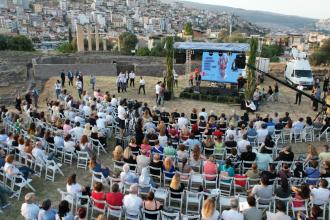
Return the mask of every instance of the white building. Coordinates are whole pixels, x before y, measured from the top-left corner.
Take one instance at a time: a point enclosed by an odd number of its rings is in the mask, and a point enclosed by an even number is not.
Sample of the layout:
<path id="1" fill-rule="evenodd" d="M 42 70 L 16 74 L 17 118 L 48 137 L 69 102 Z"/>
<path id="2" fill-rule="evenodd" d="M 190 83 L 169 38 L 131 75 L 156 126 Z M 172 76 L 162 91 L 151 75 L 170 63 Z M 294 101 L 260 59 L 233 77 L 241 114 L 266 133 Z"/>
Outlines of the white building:
<path id="1" fill-rule="evenodd" d="M 8 7 L 8 0 L 0 0 L 0 8 L 4 8 L 7 9 Z"/>

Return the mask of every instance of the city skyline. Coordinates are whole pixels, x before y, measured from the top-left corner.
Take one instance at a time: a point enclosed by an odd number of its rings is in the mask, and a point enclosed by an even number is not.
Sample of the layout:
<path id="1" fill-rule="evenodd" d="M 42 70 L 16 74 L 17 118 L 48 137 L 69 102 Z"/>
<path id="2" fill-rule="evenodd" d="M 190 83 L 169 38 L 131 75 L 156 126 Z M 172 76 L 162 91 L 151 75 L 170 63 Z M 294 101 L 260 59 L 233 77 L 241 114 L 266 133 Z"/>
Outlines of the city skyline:
<path id="1" fill-rule="evenodd" d="M 186 1 L 198 2 L 196 3 L 218 5 L 239 8 L 249 10 L 254 10 L 271 12 L 283 14 L 314 18 L 317 19 L 321 19 L 330 18 L 330 14 L 329 10 L 330 6 L 330 1 L 319 0 L 315 0 L 301 3 L 303 2 L 300 0 L 289 0 L 291 1 L 283 0 L 267 0 L 263 1 L 257 0 L 188 0 Z"/>

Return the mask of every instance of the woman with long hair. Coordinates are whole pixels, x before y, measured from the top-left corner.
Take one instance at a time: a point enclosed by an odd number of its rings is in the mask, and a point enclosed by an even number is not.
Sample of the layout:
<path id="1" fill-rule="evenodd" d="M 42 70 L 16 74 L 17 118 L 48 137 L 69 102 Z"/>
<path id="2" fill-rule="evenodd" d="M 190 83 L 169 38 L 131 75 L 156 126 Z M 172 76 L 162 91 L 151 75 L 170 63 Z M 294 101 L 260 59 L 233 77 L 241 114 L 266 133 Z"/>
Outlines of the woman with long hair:
<path id="1" fill-rule="evenodd" d="M 195 108 L 193 108 L 190 116 L 190 120 L 191 124 L 196 124 L 197 122 L 198 117 L 197 113 L 197 109 Z"/>
<path id="2" fill-rule="evenodd" d="M 96 200 L 105 201 L 106 197 L 104 196 L 106 195 L 104 191 L 103 193 L 103 184 L 100 182 L 96 182 L 93 187 L 93 190 L 91 194 L 91 197 Z M 97 208 L 104 209 L 104 204 L 96 202 L 94 204 Z"/>
<path id="3" fill-rule="evenodd" d="M 75 195 L 90 195 L 90 188 L 88 187 L 84 187 L 77 183 L 76 178 L 76 174 L 71 174 L 67 180 L 66 188 L 68 193 Z"/>
<path id="4" fill-rule="evenodd" d="M 288 178 L 284 177 L 281 180 L 281 185 L 275 189 L 275 194 L 277 197 L 284 198 L 289 198 L 291 196 L 291 192 L 290 187 L 288 182 Z"/>
<path id="5" fill-rule="evenodd" d="M 309 162 L 314 160 L 318 160 L 319 159 L 317 149 L 316 151 L 316 147 L 314 147 L 314 146 L 310 144 L 311 145 L 308 145 L 307 151 L 307 155 L 304 161 L 305 162 Z"/>
<path id="6" fill-rule="evenodd" d="M 181 178 L 180 174 L 176 173 L 175 174 L 172 178 L 170 185 L 170 190 L 172 199 L 173 198 L 181 198 L 181 196 L 176 194 L 172 194 L 172 192 L 176 193 L 180 193 L 183 192 L 183 191 L 185 187 L 181 182 Z"/>
<path id="7" fill-rule="evenodd" d="M 194 167 L 200 166 L 202 160 L 206 158 L 202 155 L 201 156 L 201 151 L 199 146 L 197 145 L 195 145 L 192 151 L 192 153 L 190 159 L 190 165 Z"/>
<path id="8" fill-rule="evenodd" d="M 144 122 L 142 118 L 138 118 L 137 122 L 135 126 L 135 135 L 136 143 L 139 147 L 141 145 L 144 138 L 143 128 L 144 124 Z"/>
<path id="9" fill-rule="evenodd" d="M 80 139 L 79 147 L 81 151 L 86 151 L 89 155 L 90 158 L 93 154 L 93 151 L 91 147 L 91 144 L 89 143 L 87 135 L 82 135 Z"/>
<path id="10" fill-rule="evenodd" d="M 137 162 L 136 163 L 136 158 L 135 154 L 134 156 L 130 147 L 126 147 L 123 153 L 123 161 L 126 163 L 132 164 L 136 164 Z"/>
<path id="11" fill-rule="evenodd" d="M 69 202 L 66 200 L 62 200 L 59 204 L 58 213 L 56 215 L 56 220 L 74 220 L 74 216 L 71 214 L 69 206 Z"/>
<path id="12" fill-rule="evenodd" d="M 302 200 L 306 200 L 310 198 L 310 194 L 311 192 L 308 184 L 306 183 L 302 183 L 300 188 L 294 187 L 293 185 L 292 190 L 295 194 L 296 193 L 294 197 L 293 196 L 293 200 L 292 204 L 294 208 L 299 208 L 304 206 L 305 204 L 306 203 Z"/>
<path id="13" fill-rule="evenodd" d="M 123 150 L 121 146 L 119 145 L 117 145 L 114 150 L 113 153 L 113 160 L 118 161 L 122 161 L 123 157 Z"/>
<path id="14" fill-rule="evenodd" d="M 152 148 L 150 144 L 149 143 L 149 139 L 146 137 L 145 137 L 142 142 L 141 146 L 140 147 L 141 151 L 143 150 L 147 152 L 146 154 L 149 158 L 151 149 Z"/>
<path id="15" fill-rule="evenodd" d="M 154 192 L 150 191 L 147 195 L 146 200 L 144 200 L 143 205 L 144 210 L 152 212 L 161 210 L 162 208 L 162 206 L 160 202 L 156 200 L 155 201 L 155 197 Z M 148 214 L 146 213 L 145 215 L 146 219 L 150 219 L 154 220 L 158 219 L 157 216 L 157 214 Z"/>
<path id="16" fill-rule="evenodd" d="M 175 168 L 173 164 L 172 158 L 170 157 L 166 157 L 164 161 L 163 167 L 163 171 L 166 172 L 165 175 L 166 177 L 171 178 L 172 178 L 175 173 Z"/>
<path id="17" fill-rule="evenodd" d="M 202 218 L 204 220 L 218 220 L 220 215 L 218 211 L 216 209 L 216 204 L 214 199 L 210 197 L 211 198 L 207 198 L 203 203 L 202 212 L 201 210 Z"/>

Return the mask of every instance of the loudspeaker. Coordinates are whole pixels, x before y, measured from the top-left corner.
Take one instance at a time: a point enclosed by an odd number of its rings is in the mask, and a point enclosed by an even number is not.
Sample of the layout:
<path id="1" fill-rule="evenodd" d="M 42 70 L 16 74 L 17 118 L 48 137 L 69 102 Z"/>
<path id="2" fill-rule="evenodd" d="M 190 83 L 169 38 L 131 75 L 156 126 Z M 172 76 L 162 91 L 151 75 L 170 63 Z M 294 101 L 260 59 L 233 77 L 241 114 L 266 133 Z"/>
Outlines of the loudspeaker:
<path id="1" fill-rule="evenodd" d="M 246 65 L 246 58 L 245 54 L 239 54 L 236 56 L 235 63 L 236 68 L 240 69 L 244 69 Z"/>

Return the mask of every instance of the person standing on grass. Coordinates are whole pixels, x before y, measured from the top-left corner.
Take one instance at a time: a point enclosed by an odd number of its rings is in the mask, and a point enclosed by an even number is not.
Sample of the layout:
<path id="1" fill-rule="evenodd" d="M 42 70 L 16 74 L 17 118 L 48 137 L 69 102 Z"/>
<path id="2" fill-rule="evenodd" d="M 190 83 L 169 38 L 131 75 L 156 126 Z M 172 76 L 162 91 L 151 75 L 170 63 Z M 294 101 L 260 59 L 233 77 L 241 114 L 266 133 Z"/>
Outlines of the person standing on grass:
<path id="1" fill-rule="evenodd" d="M 161 81 L 158 81 L 156 85 L 155 86 L 156 101 L 157 106 L 158 104 L 158 102 L 159 92 L 161 88 L 160 84 L 161 86 Z"/>
<path id="2" fill-rule="evenodd" d="M 91 75 L 90 78 L 90 84 L 92 85 L 92 89 L 94 92 L 95 89 L 96 79 L 95 75 Z"/>
<path id="3" fill-rule="evenodd" d="M 65 87 L 65 73 L 63 69 L 62 72 L 60 74 L 61 79 L 62 87 Z"/>
<path id="4" fill-rule="evenodd" d="M 274 88 L 274 92 L 273 96 L 274 102 L 278 102 L 279 92 L 279 87 L 277 83 L 276 82 Z"/>
<path id="5" fill-rule="evenodd" d="M 297 92 L 296 95 L 296 99 L 295 104 L 296 104 L 300 105 L 301 101 L 302 94 L 299 92 Z M 302 84 L 299 84 L 297 87 L 297 88 L 299 91 L 303 91 L 303 87 Z"/>
<path id="6" fill-rule="evenodd" d="M 178 87 L 178 78 L 179 76 L 173 68 L 173 74 L 174 84 L 177 89 Z"/>
<path id="7" fill-rule="evenodd" d="M 35 108 L 38 108 L 38 103 L 39 95 L 39 91 L 35 86 L 34 89 L 32 91 L 32 95 L 34 103 Z"/>
<path id="8" fill-rule="evenodd" d="M 145 96 L 146 93 L 145 92 L 145 78 L 144 80 L 143 76 L 140 77 L 140 81 L 139 84 L 140 82 L 139 91 L 138 93 L 139 95 L 142 88 Z"/>
<path id="9" fill-rule="evenodd" d="M 135 87 L 135 78 L 136 76 L 133 70 L 129 73 L 130 85 L 131 88 L 132 86 Z"/>
<path id="10" fill-rule="evenodd" d="M 62 87 L 60 82 L 61 81 L 57 80 L 54 86 L 55 91 L 56 95 L 56 98 L 59 99 L 59 95 L 60 97 Z"/>
<path id="11" fill-rule="evenodd" d="M 165 89 L 165 85 L 166 84 L 162 83 L 161 82 L 158 96 L 157 105 L 157 106 L 161 105 L 164 106 L 164 99 Z"/>
<path id="12" fill-rule="evenodd" d="M 76 86 L 79 98 L 81 99 L 81 95 L 83 90 L 83 85 L 81 80 L 80 77 L 78 77 L 76 82 Z"/>
<path id="13" fill-rule="evenodd" d="M 69 87 L 70 85 L 73 86 L 73 77 L 74 79 L 73 74 L 70 69 L 67 74 L 67 75 L 69 82 Z"/>

